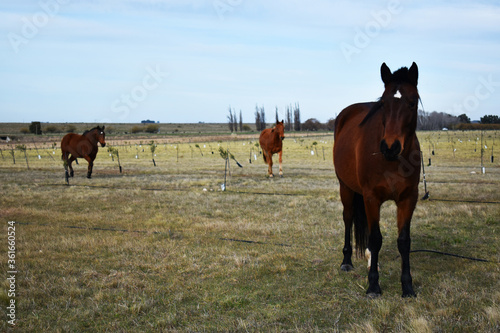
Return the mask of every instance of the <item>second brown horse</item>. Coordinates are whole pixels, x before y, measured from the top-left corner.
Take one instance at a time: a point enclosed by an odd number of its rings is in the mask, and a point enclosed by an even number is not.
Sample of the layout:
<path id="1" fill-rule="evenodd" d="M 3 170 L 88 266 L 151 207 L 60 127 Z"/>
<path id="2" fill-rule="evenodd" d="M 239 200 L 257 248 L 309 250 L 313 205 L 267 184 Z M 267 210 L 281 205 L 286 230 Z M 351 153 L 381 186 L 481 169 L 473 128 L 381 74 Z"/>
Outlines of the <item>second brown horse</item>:
<path id="1" fill-rule="evenodd" d="M 66 180 L 68 183 L 68 177 L 73 177 L 74 173 L 72 166 L 71 167 L 72 162 L 78 158 L 84 158 L 88 163 L 88 167 L 87 178 L 91 178 L 93 166 L 93 161 L 95 160 L 98 150 L 98 144 L 99 142 L 103 148 L 106 144 L 104 130 L 105 126 L 101 127 L 98 126 L 90 130 L 86 131 L 81 135 L 73 133 L 66 134 L 63 138 L 61 142 L 62 158 L 64 162 L 64 166 L 66 171 Z M 68 175 L 68 167 L 70 172 Z"/>
<path id="2" fill-rule="evenodd" d="M 272 128 L 264 129 L 261 133 L 259 138 L 259 142 L 262 149 L 264 161 L 268 164 L 268 176 L 273 178 L 272 165 L 273 165 L 272 158 L 272 154 L 278 153 L 279 157 L 279 175 L 283 178 L 282 161 L 282 142 L 285 138 L 284 133 L 284 121 L 282 120 L 281 122 L 277 121 L 276 125 Z"/>

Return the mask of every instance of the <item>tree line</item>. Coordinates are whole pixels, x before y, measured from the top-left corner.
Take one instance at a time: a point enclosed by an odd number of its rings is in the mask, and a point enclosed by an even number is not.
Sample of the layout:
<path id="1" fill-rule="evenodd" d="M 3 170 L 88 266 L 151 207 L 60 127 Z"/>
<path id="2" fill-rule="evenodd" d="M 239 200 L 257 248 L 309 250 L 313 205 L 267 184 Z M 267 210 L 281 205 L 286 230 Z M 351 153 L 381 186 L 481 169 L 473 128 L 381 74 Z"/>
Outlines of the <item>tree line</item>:
<path id="1" fill-rule="evenodd" d="M 284 120 L 285 131 L 301 131 L 304 124 L 301 123 L 299 102 L 294 105 L 288 105 L 284 115 L 280 115 L 277 105 L 275 109 L 275 122 Z M 243 124 L 243 118 L 241 109 L 239 112 L 239 118 L 237 112 L 236 112 L 230 105 L 227 118 L 229 130 L 232 132 L 243 131 L 247 131 L 251 130 L 249 126 Z M 267 127 L 265 107 L 256 105 L 254 114 L 255 120 L 255 127 L 257 131 L 262 131 Z M 272 123 L 269 123 L 270 126 Z"/>
<path id="2" fill-rule="evenodd" d="M 445 129 L 476 129 L 477 126 L 473 126 L 469 117 L 465 114 L 455 116 L 447 113 L 434 111 L 432 112 L 426 112 L 418 109 L 417 130 L 440 130 Z M 315 118 L 308 118 L 305 122 L 301 122 L 299 103 L 287 105 L 284 115 L 280 115 L 277 105 L 275 111 L 275 120 L 278 121 L 284 120 L 285 131 L 318 131 L 323 130 L 330 131 L 334 131 L 335 118 L 328 119 L 326 123 L 322 123 Z M 228 124 L 231 132 L 244 131 L 249 131 L 252 129 L 247 125 L 243 125 L 242 111 L 239 112 L 239 119 L 235 110 L 229 107 Z M 266 113 L 264 107 L 256 105 L 254 114 L 255 120 L 255 127 L 257 131 L 261 131 L 275 122 L 266 123 Z M 500 124 L 500 118 L 496 115 L 486 115 L 480 118 L 480 125 L 491 124 Z"/>

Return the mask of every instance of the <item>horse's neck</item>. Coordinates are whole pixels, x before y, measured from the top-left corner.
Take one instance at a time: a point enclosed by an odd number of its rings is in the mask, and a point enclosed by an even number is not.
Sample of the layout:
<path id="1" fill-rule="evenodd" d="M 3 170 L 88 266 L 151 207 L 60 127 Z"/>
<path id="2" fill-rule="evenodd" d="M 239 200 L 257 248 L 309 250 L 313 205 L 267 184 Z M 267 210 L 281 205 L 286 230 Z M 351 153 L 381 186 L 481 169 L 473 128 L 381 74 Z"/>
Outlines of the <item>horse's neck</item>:
<path id="1" fill-rule="evenodd" d="M 88 132 L 83 135 L 92 143 L 92 144 L 97 145 L 97 138 L 96 140 L 94 133 L 93 135 L 93 131 L 89 132 Z"/>

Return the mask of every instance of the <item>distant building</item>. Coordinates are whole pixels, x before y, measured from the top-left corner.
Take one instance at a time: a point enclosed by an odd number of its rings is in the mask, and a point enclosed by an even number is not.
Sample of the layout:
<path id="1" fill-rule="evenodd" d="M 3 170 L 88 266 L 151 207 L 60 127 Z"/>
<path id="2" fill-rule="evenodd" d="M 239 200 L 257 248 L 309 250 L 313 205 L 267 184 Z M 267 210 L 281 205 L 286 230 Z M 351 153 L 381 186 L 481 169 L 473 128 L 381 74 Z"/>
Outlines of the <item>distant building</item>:
<path id="1" fill-rule="evenodd" d="M 154 120 L 149 120 L 150 119 L 146 120 L 142 120 L 141 123 L 144 124 L 154 124 L 155 122 Z M 160 123 L 158 122 L 160 121 L 156 122 L 157 123 Z"/>

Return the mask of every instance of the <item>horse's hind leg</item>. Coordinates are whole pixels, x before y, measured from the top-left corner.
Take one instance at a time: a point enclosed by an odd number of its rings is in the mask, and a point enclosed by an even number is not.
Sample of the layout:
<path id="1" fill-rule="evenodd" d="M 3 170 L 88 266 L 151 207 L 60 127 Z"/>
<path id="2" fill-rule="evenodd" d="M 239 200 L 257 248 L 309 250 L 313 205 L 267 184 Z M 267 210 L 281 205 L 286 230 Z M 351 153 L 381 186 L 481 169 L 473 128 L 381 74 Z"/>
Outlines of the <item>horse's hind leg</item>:
<path id="1" fill-rule="evenodd" d="M 69 176 L 72 177 L 74 177 L 74 171 L 72 167 L 72 162 L 76 160 L 76 159 L 72 154 L 68 161 L 68 165 L 70 172 Z"/>
<path id="2" fill-rule="evenodd" d="M 354 192 L 351 190 L 340 181 L 340 194 L 341 200 L 343 204 L 343 217 L 345 229 L 345 233 L 344 246 L 342 251 L 344 257 L 341 266 L 341 270 L 347 272 L 354 269 L 352 262 L 352 250 L 351 239 L 353 222 L 354 214 L 354 208 L 353 204 L 354 200 Z"/>
<path id="3" fill-rule="evenodd" d="M 68 154 L 70 153 L 63 153 L 62 156 L 62 158 L 65 170 L 65 180 L 68 185 L 69 185 L 69 180 L 68 163 Z"/>
<path id="4" fill-rule="evenodd" d="M 271 179 L 274 176 L 272 170 L 273 163 L 272 158 L 272 154 L 264 151 L 264 154 L 266 154 L 266 159 L 268 166 L 268 175 Z"/>

